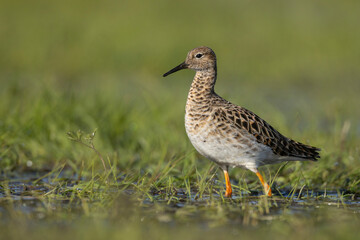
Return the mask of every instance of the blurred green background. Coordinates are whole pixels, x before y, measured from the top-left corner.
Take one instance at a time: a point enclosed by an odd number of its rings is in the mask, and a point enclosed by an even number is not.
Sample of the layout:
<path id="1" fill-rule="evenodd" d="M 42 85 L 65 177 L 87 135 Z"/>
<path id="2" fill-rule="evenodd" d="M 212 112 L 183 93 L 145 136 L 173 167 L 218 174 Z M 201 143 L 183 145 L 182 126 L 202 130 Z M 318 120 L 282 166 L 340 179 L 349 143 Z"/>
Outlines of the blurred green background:
<path id="1" fill-rule="evenodd" d="M 206 1 L 188 1 L 174 2 L 157 0 L 151 1 L 1 1 L 1 73 L 6 74 L 25 74 L 54 75 L 61 78 L 74 80 L 97 74 L 145 74 L 157 78 L 169 67 L 183 59 L 188 50 L 201 45 L 211 46 L 218 55 L 220 72 L 224 76 L 232 76 L 243 81 L 273 81 L 288 78 L 287 82 L 310 84 L 321 80 L 331 83 L 338 79 L 337 83 L 353 80 L 357 75 L 359 59 L 359 41 L 360 35 L 357 24 L 359 20 L 359 1 L 277 1 L 273 2 L 263 1 Z"/>
<path id="2" fill-rule="evenodd" d="M 21 148 L 27 148 L 25 156 L 36 163 L 44 158 L 53 161 L 70 156 L 56 147 L 70 152 L 70 146 L 63 134 L 69 130 L 83 129 L 88 132 L 98 127 L 106 152 L 129 148 L 126 144 L 143 138 L 142 144 L 155 145 L 151 142 L 157 135 L 161 142 L 177 147 L 185 142 L 187 151 L 191 149 L 183 129 L 183 111 L 188 89 L 194 73 L 188 70 L 162 79 L 162 74 L 184 60 L 188 51 L 196 46 L 205 45 L 213 48 L 217 55 L 219 72 L 216 90 L 222 96 L 257 113 L 285 134 L 289 134 L 296 139 L 320 146 L 326 151 L 336 151 L 330 143 L 335 144 L 346 121 L 350 123 L 350 130 L 345 133 L 354 139 L 359 137 L 360 43 L 360 31 L 358 27 L 360 20 L 360 3 L 356 1 L 211 1 L 151 1 L 1 1 L 0 14 L 0 125 L 3 141 L 17 142 Z M 8 155 L 8 162 L 15 162 Z"/>

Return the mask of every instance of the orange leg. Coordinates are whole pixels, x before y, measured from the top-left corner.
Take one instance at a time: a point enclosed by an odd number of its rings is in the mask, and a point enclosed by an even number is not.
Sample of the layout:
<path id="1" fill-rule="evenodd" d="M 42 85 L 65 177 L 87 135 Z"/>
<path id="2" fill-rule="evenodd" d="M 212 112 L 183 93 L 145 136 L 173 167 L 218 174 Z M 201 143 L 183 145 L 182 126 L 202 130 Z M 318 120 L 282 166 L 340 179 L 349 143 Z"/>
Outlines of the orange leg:
<path id="1" fill-rule="evenodd" d="M 264 188 L 265 192 L 265 194 L 267 194 L 270 198 L 272 195 L 271 188 L 269 186 L 264 180 L 261 174 L 257 171 L 256 174 L 261 182 Z"/>
<path id="2" fill-rule="evenodd" d="M 232 194 L 232 190 L 230 180 L 229 175 L 227 170 L 223 170 L 224 172 L 225 179 L 226 183 L 226 188 L 225 197 L 227 197 L 231 198 Z"/>

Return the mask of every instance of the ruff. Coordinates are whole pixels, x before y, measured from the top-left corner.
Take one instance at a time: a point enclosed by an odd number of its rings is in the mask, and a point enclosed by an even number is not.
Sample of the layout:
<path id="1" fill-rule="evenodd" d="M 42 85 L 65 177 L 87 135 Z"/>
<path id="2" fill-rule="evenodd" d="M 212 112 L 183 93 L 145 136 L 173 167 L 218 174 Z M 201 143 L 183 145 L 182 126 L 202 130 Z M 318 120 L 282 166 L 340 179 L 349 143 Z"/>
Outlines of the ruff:
<path id="1" fill-rule="evenodd" d="M 267 195 L 271 196 L 271 189 L 258 171 L 258 167 L 268 164 L 273 164 L 285 161 L 298 161 L 309 160 L 316 161 L 319 156 L 320 149 L 297 142 L 282 135 L 270 125 L 255 114 L 244 108 L 231 103 L 217 95 L 214 90 L 217 76 L 216 56 L 212 49 L 205 47 L 199 47 L 190 51 L 187 56 L 186 61 L 164 74 L 164 77 L 182 69 L 195 69 L 196 73 L 191 85 L 186 104 L 185 125 L 187 134 L 192 144 L 199 153 L 218 164 L 222 168 L 224 172 L 226 184 L 226 191 L 225 196 L 231 197 L 232 191 L 228 171 L 229 167 L 240 167 L 248 169 L 256 173 L 263 186 Z"/>

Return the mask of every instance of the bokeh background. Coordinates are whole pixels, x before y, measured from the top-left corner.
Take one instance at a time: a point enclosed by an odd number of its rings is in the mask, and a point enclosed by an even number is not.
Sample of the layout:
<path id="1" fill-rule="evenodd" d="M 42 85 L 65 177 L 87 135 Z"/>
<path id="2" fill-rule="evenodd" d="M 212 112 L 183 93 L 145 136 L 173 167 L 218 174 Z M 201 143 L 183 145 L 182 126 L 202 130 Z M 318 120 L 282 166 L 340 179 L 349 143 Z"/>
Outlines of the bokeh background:
<path id="1" fill-rule="evenodd" d="M 291 134 L 295 139 L 318 145 L 326 151 L 335 151 L 329 141 L 336 142 L 345 124 L 346 134 L 355 139 L 360 135 L 359 119 L 360 59 L 359 1 L 254 1 L 147 1 L 1 1 L 0 14 L 0 110 L 3 141 L 10 141 L 24 151 L 23 157 L 5 155 L 1 165 L 33 161 L 35 165 L 43 160 L 54 161 L 72 156 L 71 145 L 64 136 L 65 131 L 79 129 L 90 131 L 96 128 L 103 138 L 100 143 L 107 153 L 120 152 L 124 156 L 132 143 L 141 147 L 153 148 L 159 144 L 173 145 L 175 151 L 179 145 L 186 145 L 184 152 L 193 148 L 189 145 L 183 127 L 184 104 L 194 72 L 187 70 L 162 79 L 162 74 L 184 60 L 187 53 L 190 49 L 203 45 L 213 48 L 217 55 L 219 72 L 216 91 L 229 100 L 257 113 L 285 134 Z M 58 147 L 66 150 L 55 154 Z"/>

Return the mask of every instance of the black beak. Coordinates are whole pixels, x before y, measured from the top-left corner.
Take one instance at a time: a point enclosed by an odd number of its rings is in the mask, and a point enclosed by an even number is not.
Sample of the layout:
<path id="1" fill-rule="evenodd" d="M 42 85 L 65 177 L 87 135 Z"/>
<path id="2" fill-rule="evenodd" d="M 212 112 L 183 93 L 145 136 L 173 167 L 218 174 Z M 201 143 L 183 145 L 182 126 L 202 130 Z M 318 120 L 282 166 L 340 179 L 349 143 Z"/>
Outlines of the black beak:
<path id="1" fill-rule="evenodd" d="M 165 77 L 173 73 L 183 69 L 187 69 L 188 68 L 188 64 L 187 64 L 184 62 L 182 63 L 169 71 L 164 74 L 163 73 L 163 77 Z"/>

